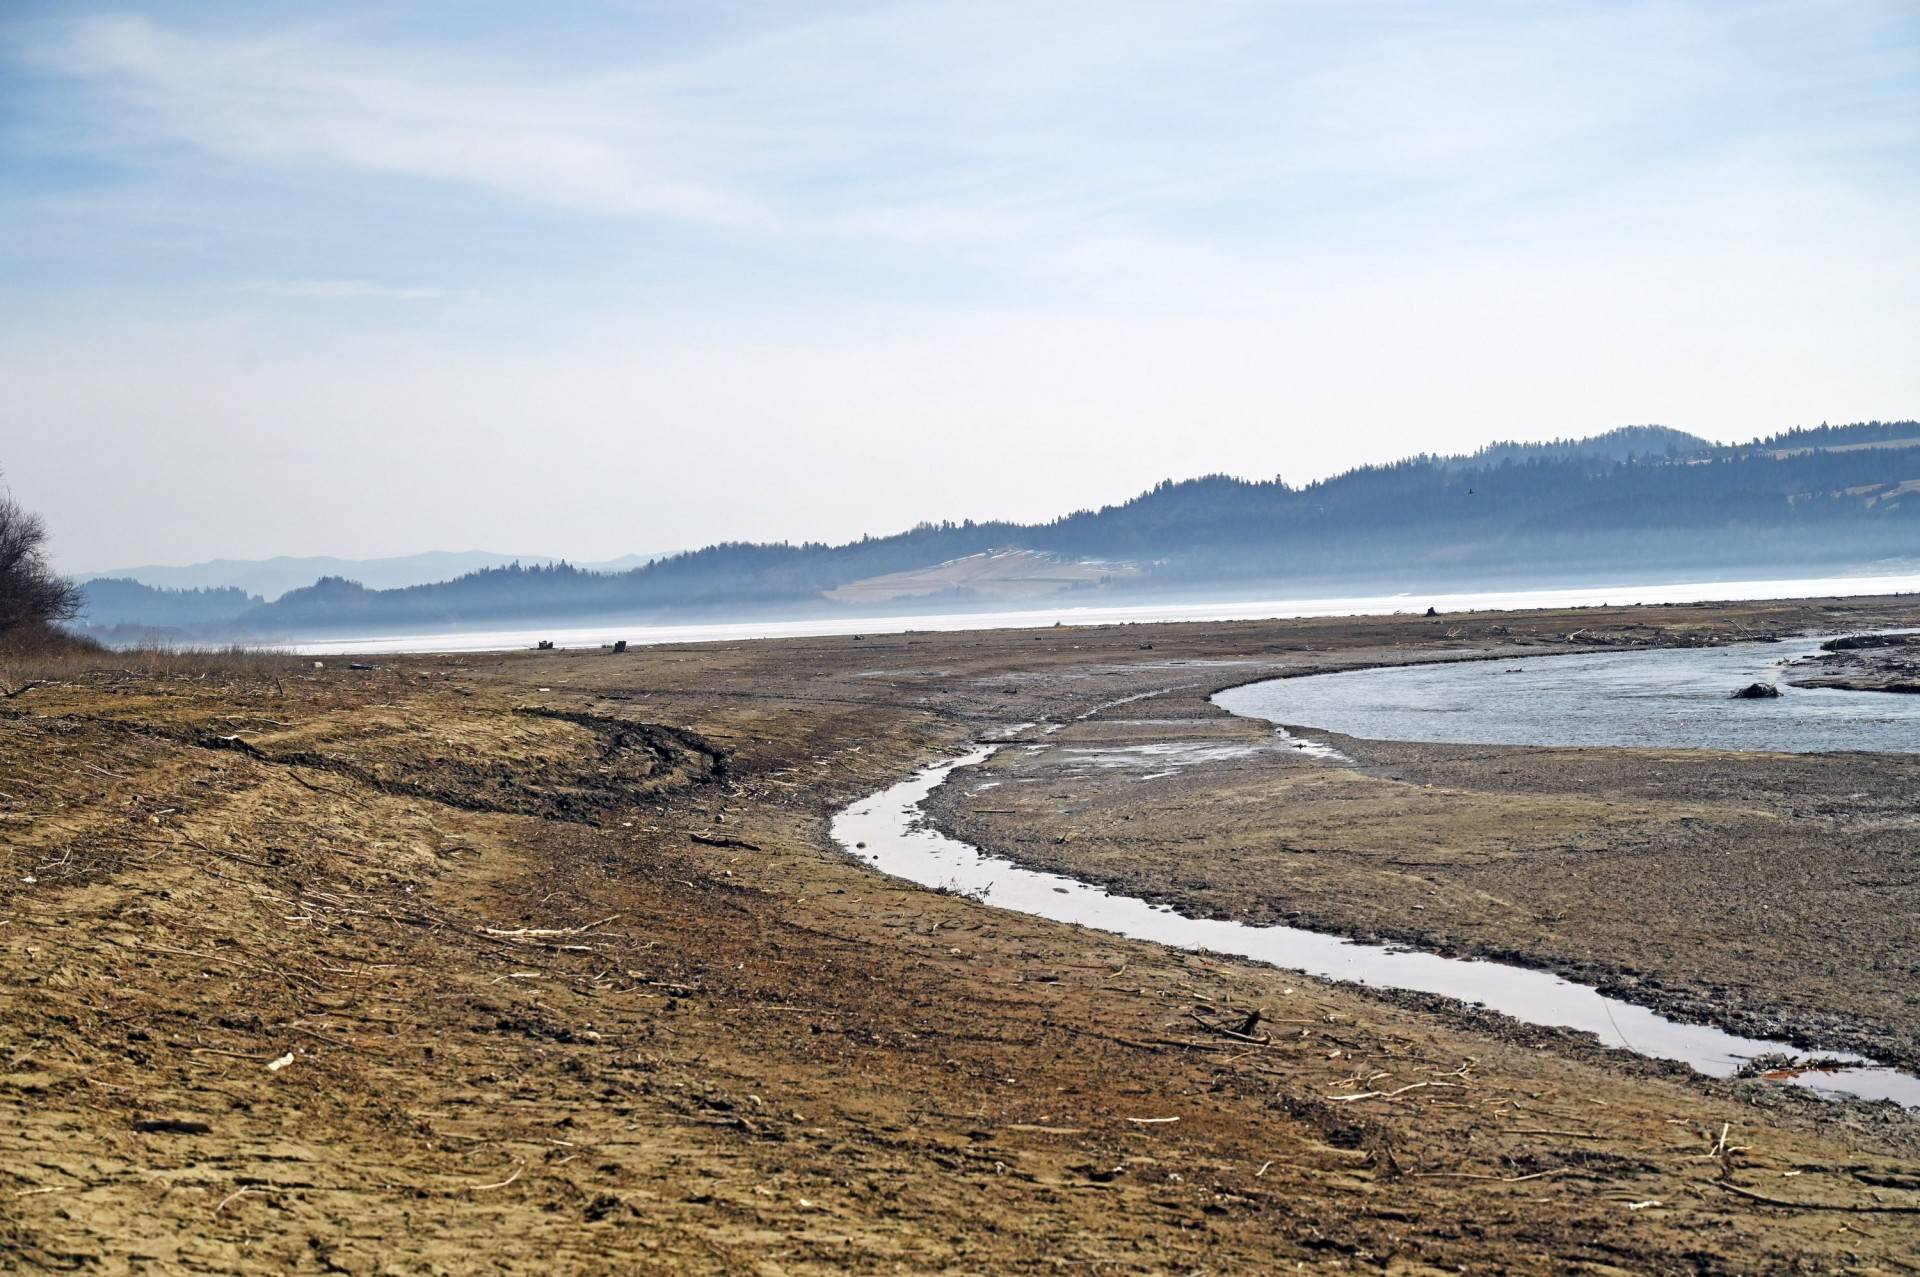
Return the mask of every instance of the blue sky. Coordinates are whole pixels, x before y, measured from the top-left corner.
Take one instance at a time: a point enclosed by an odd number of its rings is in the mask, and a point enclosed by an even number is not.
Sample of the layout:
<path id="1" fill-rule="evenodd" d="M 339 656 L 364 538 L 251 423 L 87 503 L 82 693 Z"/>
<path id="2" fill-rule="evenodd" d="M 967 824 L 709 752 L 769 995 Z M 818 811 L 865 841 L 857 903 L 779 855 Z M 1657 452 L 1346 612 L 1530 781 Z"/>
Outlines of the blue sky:
<path id="1" fill-rule="evenodd" d="M 1729 439 L 1814 421 L 1920 415 L 1920 9 L 1910 3 L 1149 3 L 173 5 L 131 8 L 13 3 L 0 31 L 0 463 L 16 496 L 48 514 L 66 567 L 280 553 L 376 554 L 471 547 L 594 558 L 735 537 L 843 537 L 943 517 L 1045 517 L 1175 477 L 1220 470 L 1303 479 L 1403 453 L 1657 421 Z"/>

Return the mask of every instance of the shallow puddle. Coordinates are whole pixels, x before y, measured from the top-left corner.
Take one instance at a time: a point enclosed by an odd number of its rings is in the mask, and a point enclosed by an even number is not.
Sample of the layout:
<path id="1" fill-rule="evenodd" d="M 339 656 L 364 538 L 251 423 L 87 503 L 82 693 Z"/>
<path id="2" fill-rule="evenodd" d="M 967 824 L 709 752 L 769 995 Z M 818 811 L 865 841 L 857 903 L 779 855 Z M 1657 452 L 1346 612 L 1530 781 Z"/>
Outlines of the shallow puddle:
<path id="1" fill-rule="evenodd" d="M 1156 742 L 1147 744 L 1068 747 L 1060 749 L 1063 765 L 1071 769 L 1111 770 L 1116 769 L 1167 769 L 1164 775 L 1181 768 L 1249 757 L 1265 751 L 1271 747 L 1257 743 L 1195 742 Z"/>

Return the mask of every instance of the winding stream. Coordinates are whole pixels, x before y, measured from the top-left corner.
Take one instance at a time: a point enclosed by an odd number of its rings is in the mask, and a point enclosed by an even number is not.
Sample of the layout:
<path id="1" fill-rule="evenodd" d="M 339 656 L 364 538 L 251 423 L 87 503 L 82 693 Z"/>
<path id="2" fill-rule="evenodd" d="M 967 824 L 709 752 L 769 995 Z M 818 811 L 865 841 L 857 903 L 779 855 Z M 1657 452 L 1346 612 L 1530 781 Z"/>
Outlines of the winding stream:
<path id="1" fill-rule="evenodd" d="M 1484 1006 L 1526 1023 L 1591 1032 L 1604 1044 L 1652 1057 L 1679 1061 L 1710 1077 L 1730 1077 L 1755 1056 L 1805 1054 L 1788 1043 L 1743 1037 L 1710 1026 L 1682 1023 L 1547 972 L 1479 959 L 1457 958 L 1367 943 L 1288 926 L 1259 926 L 1233 921 L 1191 918 L 1139 898 L 1114 894 L 1071 877 L 1029 870 L 945 835 L 927 823 L 922 803 L 957 770 L 979 765 L 1004 746 L 986 745 L 931 766 L 842 810 L 833 820 L 832 835 L 848 853 L 889 875 L 932 888 L 956 891 L 995 907 L 1191 950 L 1243 957 L 1330 980 L 1443 995 Z M 1790 1082 L 1821 1094 L 1920 1105 L 1920 1078 L 1853 1055 L 1823 1051 L 1822 1058 L 1843 1062 L 1844 1069 L 1799 1073 Z"/>

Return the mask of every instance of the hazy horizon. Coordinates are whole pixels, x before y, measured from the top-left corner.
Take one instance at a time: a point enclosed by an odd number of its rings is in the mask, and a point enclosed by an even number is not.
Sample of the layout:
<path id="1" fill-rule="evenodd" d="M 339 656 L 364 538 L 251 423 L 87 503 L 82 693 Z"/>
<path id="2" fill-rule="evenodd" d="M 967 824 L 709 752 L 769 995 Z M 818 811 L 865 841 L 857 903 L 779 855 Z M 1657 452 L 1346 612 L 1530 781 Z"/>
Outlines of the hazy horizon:
<path id="1" fill-rule="evenodd" d="M 631 557 L 662 558 L 726 541 L 746 539 L 722 535 L 703 542 L 679 546 L 667 551 L 627 551 L 600 559 L 541 551 L 526 552 L 485 545 L 459 546 L 426 546 L 375 555 L 355 556 L 334 554 L 327 551 L 254 555 L 219 554 L 188 563 L 130 562 L 66 569 L 76 576 L 98 576 L 111 570 L 196 567 L 223 561 L 259 563 L 277 560 L 341 559 L 351 561 L 373 561 L 420 558 L 444 555 L 486 554 L 513 558 L 526 562 L 563 562 L 589 568 Z M 1148 484 L 1071 509 L 1063 509 L 1028 519 L 1010 521 L 1028 524 L 1043 524 L 1085 510 L 1123 504 L 1140 496 L 1152 486 Z M 912 524 L 898 527 L 872 528 L 845 538 L 821 538 L 804 533 L 767 540 L 793 542 L 822 541 L 833 545 L 855 540 L 864 533 L 887 537 L 908 531 Z M 1340 471 L 1289 481 L 1302 485 L 1353 469 L 1407 459 L 1411 453 L 1388 457 L 1368 458 Z M 1176 482 L 1222 474 L 1217 471 L 1162 477 Z M 1470 453 L 1490 444 L 1521 441 L 1489 440 L 1462 451 Z M 1234 475 L 1238 479 L 1260 482 L 1272 476 Z M 971 515 L 959 515 L 953 521 L 988 522 Z M 1742 440 L 1712 440 L 1711 442 L 1746 442 Z M 1542 441 L 1550 441 L 1553 436 L 1543 436 Z"/>
<path id="2" fill-rule="evenodd" d="M 1369 462 L 1657 422 L 1725 443 L 1814 423 L 1913 417 L 1920 402 L 1920 10 L 1903 3 L 1380 4 L 875 4 L 676 6 L 462 7 L 458 19 L 412 7 L 28 2 L 0 18 L 0 273 L 0 469 L 14 496 L 46 517 L 63 570 L 297 554 L 364 558 L 489 546 L 588 560 L 731 539 L 840 541 L 944 519 L 1036 521 L 1129 497 L 1160 480 L 1220 472 L 1301 483 Z"/>

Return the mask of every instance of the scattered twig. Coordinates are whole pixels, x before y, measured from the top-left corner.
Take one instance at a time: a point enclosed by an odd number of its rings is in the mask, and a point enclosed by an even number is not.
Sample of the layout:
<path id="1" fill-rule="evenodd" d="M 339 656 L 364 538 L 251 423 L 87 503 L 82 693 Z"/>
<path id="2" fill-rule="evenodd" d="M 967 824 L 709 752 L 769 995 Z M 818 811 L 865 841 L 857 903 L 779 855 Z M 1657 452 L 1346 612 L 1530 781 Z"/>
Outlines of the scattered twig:
<path id="1" fill-rule="evenodd" d="M 263 1063 L 273 1058 L 267 1055 L 207 1047 L 195 1047 L 189 1049 L 189 1054 L 208 1054 L 241 1059 Z"/>
<path id="2" fill-rule="evenodd" d="M 89 763 L 83 764 L 86 769 L 111 778 L 126 781 L 134 781 L 134 777 L 106 769 Z"/>
<path id="3" fill-rule="evenodd" d="M 486 935 L 505 938 L 524 937 L 528 938 L 574 936 L 589 932 L 619 918 L 622 914 L 615 914 L 588 924 L 570 928 L 535 928 L 501 929 L 487 927 L 479 928 Z"/>
<path id="4" fill-rule="evenodd" d="M 1328 1096 L 1327 1099 L 1334 1102 L 1349 1102 L 1374 1098 L 1390 1098 L 1415 1090 L 1430 1087 L 1457 1089 L 1459 1084 L 1435 1080 L 1426 1080 L 1405 1085 L 1388 1091 L 1372 1090 L 1352 1094 Z"/>
<path id="5" fill-rule="evenodd" d="M 1852 1213 L 1893 1213 L 1920 1214 L 1920 1204 L 1890 1203 L 1832 1203 L 1793 1201 L 1774 1197 L 1722 1180 L 1715 1180 L 1716 1186 L 1733 1194 L 1768 1205 L 1784 1208 Z"/>
<path id="6" fill-rule="evenodd" d="M 1469 1172 L 1427 1171 L 1413 1172 L 1416 1176 L 1426 1178 L 1456 1178 L 1507 1183 L 1517 1183 L 1555 1176 L 1573 1171 L 1577 1168 L 1563 1166 L 1541 1171 L 1515 1176 L 1503 1176 Z"/>
<path id="7" fill-rule="evenodd" d="M 240 1188 L 223 1199 L 214 1209 L 214 1213 L 218 1213 L 229 1204 L 239 1198 L 250 1193 L 262 1191 L 258 1186 L 248 1185 Z"/>
<path id="8" fill-rule="evenodd" d="M 1267 1034 L 1256 1035 L 1253 1031 L 1262 1018 L 1259 1009 L 1248 1013 L 1237 1028 L 1231 1028 L 1202 1016 L 1198 1008 L 1190 1008 L 1189 1017 L 1204 1030 L 1235 1040 L 1258 1046 L 1270 1045 L 1271 1036 Z"/>
<path id="9" fill-rule="evenodd" d="M 518 1179 L 525 1170 L 525 1164 L 518 1167 L 505 1179 L 495 1183 L 475 1185 L 471 1186 L 472 1191 L 484 1191 L 502 1188 L 510 1185 Z"/>

